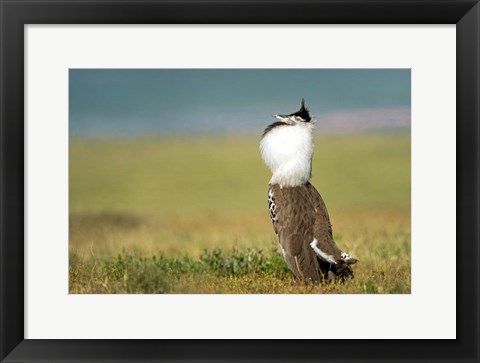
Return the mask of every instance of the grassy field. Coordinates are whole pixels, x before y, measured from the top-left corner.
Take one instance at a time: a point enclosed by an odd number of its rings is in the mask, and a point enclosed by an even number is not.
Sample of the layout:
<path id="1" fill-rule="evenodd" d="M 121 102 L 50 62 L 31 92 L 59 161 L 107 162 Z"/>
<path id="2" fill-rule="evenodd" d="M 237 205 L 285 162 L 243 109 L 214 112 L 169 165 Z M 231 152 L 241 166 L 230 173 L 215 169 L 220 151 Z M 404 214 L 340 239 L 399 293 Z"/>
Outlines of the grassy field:
<path id="1" fill-rule="evenodd" d="M 316 140 L 312 182 L 322 195 L 329 210 L 337 245 L 361 261 L 354 267 L 356 278 L 343 284 L 317 285 L 295 283 L 280 254 L 267 209 L 267 186 L 270 174 L 260 160 L 257 138 L 218 137 L 182 139 L 145 138 L 141 140 L 71 140 L 70 147 L 70 267 L 69 285 L 70 293 L 410 293 L 410 135 L 401 133 L 324 136 Z"/>

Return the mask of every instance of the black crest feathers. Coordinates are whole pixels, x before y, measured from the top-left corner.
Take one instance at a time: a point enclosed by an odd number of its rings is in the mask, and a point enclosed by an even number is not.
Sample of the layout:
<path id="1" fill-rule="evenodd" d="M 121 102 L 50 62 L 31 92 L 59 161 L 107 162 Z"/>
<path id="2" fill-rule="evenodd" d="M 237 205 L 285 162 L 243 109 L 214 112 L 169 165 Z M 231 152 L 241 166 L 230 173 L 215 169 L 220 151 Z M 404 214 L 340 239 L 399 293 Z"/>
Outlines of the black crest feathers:
<path id="1" fill-rule="evenodd" d="M 311 120 L 311 118 L 308 110 L 305 106 L 305 103 L 303 98 L 302 97 L 301 107 L 299 110 L 294 113 L 293 113 L 288 116 L 298 116 L 302 118 L 305 122 L 310 122 Z"/>

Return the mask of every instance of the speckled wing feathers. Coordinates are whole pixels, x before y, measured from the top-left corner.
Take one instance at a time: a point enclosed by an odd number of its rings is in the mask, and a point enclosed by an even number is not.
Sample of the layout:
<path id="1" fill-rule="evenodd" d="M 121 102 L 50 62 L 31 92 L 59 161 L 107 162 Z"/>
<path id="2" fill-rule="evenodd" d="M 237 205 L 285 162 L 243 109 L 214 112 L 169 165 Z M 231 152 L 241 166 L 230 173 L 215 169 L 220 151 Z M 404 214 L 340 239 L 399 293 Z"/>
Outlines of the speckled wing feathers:
<path id="1" fill-rule="evenodd" d="M 311 199 L 314 206 L 316 215 L 314 225 L 314 235 L 317 240 L 317 244 L 322 251 L 329 255 L 332 255 L 334 259 L 337 263 L 341 261 L 341 250 L 336 245 L 333 238 L 332 228 L 328 212 L 324 202 L 319 193 L 309 182 L 305 186 L 308 190 L 311 196 Z"/>
<path id="2" fill-rule="evenodd" d="M 283 249 L 285 260 L 289 268 L 299 280 L 312 280 L 316 282 L 330 279 L 336 275 L 353 275 L 352 270 L 342 258 L 342 252 L 336 245 L 333 239 L 331 225 L 326 207 L 319 193 L 309 182 L 301 186 L 280 188 L 277 184 L 271 185 L 268 192 L 269 210 L 275 232 Z M 331 257 L 326 259 L 324 254 Z M 329 262 L 333 257 L 334 263 Z"/>
<path id="3" fill-rule="evenodd" d="M 270 211 L 274 228 L 282 248 L 285 252 L 285 259 L 289 268 L 298 279 L 304 280 L 309 278 L 318 282 L 321 278 L 319 272 L 320 270 L 316 256 L 314 252 L 307 242 L 313 240 L 314 235 L 315 210 L 312 203 L 308 189 L 301 187 L 291 187 L 281 188 L 277 185 L 272 185 L 269 191 L 270 199 Z"/>

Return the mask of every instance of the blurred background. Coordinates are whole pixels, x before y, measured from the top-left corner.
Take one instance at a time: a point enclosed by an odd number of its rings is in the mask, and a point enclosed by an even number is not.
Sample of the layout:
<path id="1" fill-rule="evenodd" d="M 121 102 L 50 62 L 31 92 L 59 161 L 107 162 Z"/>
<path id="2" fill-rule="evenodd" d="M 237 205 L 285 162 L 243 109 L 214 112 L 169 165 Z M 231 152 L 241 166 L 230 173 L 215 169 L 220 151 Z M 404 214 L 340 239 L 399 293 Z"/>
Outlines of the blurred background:
<path id="1" fill-rule="evenodd" d="M 338 245 L 363 262 L 361 268 L 366 275 L 370 269 L 383 270 L 396 266 L 391 273 L 404 280 L 408 292 L 410 280 L 410 69 L 289 69 L 281 70 L 191 69 L 112 70 L 108 69 L 71 69 L 69 74 L 70 186 L 70 252 L 83 256 L 128 251 L 137 255 L 198 256 L 206 249 L 256 248 L 261 249 L 278 248 L 267 210 L 267 192 L 270 173 L 262 163 L 258 146 L 263 129 L 275 120 L 270 115 L 291 113 L 298 110 L 302 96 L 316 123 L 312 182 L 320 192 L 329 211 Z"/>
<path id="2" fill-rule="evenodd" d="M 71 69 L 70 74 L 70 130 L 72 137 L 136 137 L 154 134 L 184 135 L 189 134 L 230 134 L 245 133 L 260 134 L 263 127 L 271 121 L 270 116 L 275 113 L 291 113 L 299 108 L 301 97 L 305 98 L 307 106 L 317 118 L 319 131 L 388 130 L 408 129 L 410 125 L 410 70 L 359 70 L 287 69 L 279 70 L 257 69 L 157 69 L 147 70 Z"/>

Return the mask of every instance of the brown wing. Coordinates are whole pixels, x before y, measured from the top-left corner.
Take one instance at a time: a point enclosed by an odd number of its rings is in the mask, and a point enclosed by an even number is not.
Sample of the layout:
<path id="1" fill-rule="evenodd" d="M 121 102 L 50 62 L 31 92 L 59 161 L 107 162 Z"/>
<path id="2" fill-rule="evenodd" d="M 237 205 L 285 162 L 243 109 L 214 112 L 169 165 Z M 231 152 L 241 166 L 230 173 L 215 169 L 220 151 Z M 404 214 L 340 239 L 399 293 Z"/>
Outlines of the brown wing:
<path id="1" fill-rule="evenodd" d="M 349 276 L 353 276 L 353 271 L 349 265 L 356 263 L 358 261 L 339 249 L 333 238 L 331 225 L 327 209 L 321 196 L 314 186 L 309 183 L 306 186 L 309 191 L 315 210 L 314 235 L 316 242 L 316 248 L 315 250 L 320 259 L 330 264 L 333 259 L 334 263 L 332 266 L 322 265 L 320 261 L 322 272 L 324 275 L 328 269 L 332 271 L 337 277 L 344 278 Z"/>
<path id="2" fill-rule="evenodd" d="M 272 196 L 274 208 L 270 208 L 274 228 L 282 248 L 286 262 L 289 268 L 298 279 L 302 280 L 306 280 L 310 279 L 316 282 L 321 281 L 320 270 L 316 254 L 310 245 L 314 238 L 315 207 L 312 203 L 310 192 L 306 185 L 294 187 L 287 187 L 281 188 L 277 185 L 271 185 L 269 192 Z"/>
<path id="3" fill-rule="evenodd" d="M 326 254 L 333 257 L 336 263 L 341 261 L 341 250 L 336 245 L 333 238 L 332 227 L 326 206 L 320 194 L 312 184 L 308 183 L 305 185 L 309 192 L 315 211 L 314 232 L 314 236 L 317 241 L 318 248 Z"/>

